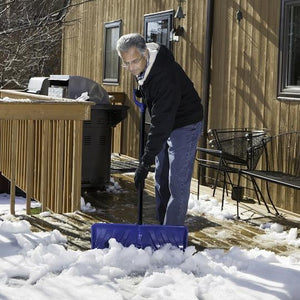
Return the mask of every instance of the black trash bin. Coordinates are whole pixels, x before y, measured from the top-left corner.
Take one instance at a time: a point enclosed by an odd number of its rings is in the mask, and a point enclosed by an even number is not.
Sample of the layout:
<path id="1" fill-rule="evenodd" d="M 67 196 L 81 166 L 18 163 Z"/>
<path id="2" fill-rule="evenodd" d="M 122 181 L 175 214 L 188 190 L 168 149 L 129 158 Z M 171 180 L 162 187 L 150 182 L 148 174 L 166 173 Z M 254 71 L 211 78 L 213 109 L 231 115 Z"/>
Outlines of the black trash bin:
<path id="1" fill-rule="evenodd" d="M 83 128 L 83 145 L 82 168 L 82 189 L 85 190 L 95 189 L 99 190 L 103 190 L 110 181 L 111 155 L 111 138 L 112 128 L 124 119 L 127 115 L 128 106 L 121 105 L 97 104 L 91 108 L 91 120 L 88 121 L 84 121 Z"/>

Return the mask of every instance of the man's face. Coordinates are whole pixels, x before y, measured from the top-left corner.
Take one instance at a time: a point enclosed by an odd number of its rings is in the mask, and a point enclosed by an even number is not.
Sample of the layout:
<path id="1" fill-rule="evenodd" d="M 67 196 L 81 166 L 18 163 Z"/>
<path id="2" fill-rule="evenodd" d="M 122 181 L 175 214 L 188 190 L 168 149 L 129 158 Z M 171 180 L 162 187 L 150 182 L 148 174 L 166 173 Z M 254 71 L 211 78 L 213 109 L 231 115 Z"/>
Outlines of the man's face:
<path id="1" fill-rule="evenodd" d="M 130 71 L 132 75 L 138 75 L 142 72 L 143 72 L 146 66 L 147 62 L 147 56 L 148 54 L 146 50 L 145 54 L 141 54 L 137 48 L 136 47 L 132 47 L 126 52 L 121 52 L 120 54 L 122 61 L 122 66 L 129 70 Z"/>

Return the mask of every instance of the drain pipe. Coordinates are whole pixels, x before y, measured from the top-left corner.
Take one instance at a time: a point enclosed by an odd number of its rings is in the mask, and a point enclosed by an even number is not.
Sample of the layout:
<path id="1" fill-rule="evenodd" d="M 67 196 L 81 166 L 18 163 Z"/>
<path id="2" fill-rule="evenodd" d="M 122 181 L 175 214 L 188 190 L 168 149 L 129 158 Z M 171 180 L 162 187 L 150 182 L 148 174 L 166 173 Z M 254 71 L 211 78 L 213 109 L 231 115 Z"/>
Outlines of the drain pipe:
<path id="1" fill-rule="evenodd" d="M 211 53 L 213 33 L 213 27 L 214 5 L 214 0 L 207 0 L 206 21 L 205 47 L 204 65 L 203 80 L 203 93 L 202 97 L 204 114 L 203 119 L 203 133 L 202 138 L 200 142 L 201 147 L 206 148 L 207 144 L 208 117 L 209 105 L 209 99 L 211 75 Z M 205 172 L 204 168 L 201 168 L 201 180 L 200 184 L 205 184 Z M 200 152 L 200 158 L 205 159 L 206 154 Z"/>

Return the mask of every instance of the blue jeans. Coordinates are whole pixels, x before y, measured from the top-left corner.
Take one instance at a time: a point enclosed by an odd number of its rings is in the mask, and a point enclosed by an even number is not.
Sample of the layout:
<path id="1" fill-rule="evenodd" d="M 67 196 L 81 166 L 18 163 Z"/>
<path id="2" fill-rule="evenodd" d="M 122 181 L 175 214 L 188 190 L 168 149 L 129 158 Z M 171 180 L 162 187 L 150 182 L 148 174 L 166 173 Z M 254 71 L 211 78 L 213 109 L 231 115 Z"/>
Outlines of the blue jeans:
<path id="1" fill-rule="evenodd" d="M 202 129 L 202 122 L 197 123 L 180 128 L 174 130 L 163 147 L 160 153 L 155 157 L 155 189 L 156 199 L 157 217 L 160 224 L 165 225 L 172 225 L 176 226 L 184 224 L 190 193 L 190 187 L 197 145 Z"/>

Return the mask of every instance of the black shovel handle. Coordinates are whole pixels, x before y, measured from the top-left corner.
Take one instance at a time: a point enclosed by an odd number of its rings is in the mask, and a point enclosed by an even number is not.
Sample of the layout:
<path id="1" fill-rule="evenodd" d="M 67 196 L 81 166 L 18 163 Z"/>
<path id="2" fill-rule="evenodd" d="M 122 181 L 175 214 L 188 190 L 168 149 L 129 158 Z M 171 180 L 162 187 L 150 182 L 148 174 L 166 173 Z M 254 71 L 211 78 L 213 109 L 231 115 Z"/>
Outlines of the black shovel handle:
<path id="1" fill-rule="evenodd" d="M 141 164 L 141 160 L 144 153 L 144 146 L 145 126 L 145 105 L 142 99 L 142 102 L 139 102 L 136 98 L 136 90 L 134 90 L 133 93 L 134 100 L 135 104 L 139 107 L 140 111 L 140 143 L 139 156 L 140 162 Z M 138 193 L 138 225 L 142 225 L 143 213 L 143 189 L 145 182 L 144 182 L 140 188 L 139 186 Z"/>
<path id="2" fill-rule="evenodd" d="M 145 111 L 143 111 L 142 113 L 141 111 L 140 130 L 140 161 L 141 163 L 141 159 L 144 153 L 144 142 L 145 124 Z M 143 189 L 145 182 L 143 182 L 142 186 L 139 188 L 138 193 L 138 224 L 140 225 L 142 224 L 143 214 Z"/>

